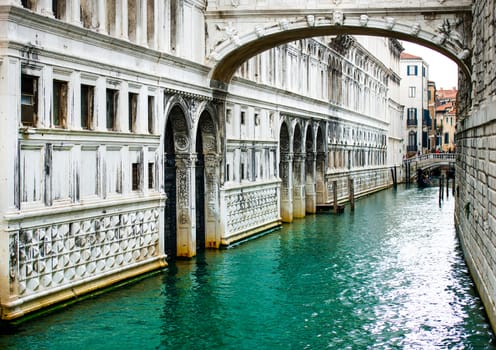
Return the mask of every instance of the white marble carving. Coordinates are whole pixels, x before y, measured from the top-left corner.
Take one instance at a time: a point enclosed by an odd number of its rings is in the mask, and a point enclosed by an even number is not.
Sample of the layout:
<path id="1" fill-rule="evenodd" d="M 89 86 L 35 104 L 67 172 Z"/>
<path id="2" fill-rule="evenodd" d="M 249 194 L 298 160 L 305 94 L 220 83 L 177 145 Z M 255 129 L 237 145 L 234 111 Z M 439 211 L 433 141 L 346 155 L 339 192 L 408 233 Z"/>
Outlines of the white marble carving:
<path id="1" fill-rule="evenodd" d="M 10 263 L 11 279 L 18 282 L 18 295 L 27 296 L 62 286 L 99 275 L 147 260 L 158 255 L 159 233 L 159 209 L 149 209 L 137 211 L 131 211 L 85 219 L 71 222 L 25 228 L 10 234 L 10 242 L 11 250 Z"/>

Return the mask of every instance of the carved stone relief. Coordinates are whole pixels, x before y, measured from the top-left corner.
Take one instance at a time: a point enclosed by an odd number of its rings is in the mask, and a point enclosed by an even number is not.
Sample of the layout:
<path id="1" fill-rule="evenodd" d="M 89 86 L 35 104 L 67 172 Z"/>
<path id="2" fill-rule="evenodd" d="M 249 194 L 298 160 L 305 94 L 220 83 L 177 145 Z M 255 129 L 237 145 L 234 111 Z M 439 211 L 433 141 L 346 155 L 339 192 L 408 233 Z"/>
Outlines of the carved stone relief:
<path id="1" fill-rule="evenodd" d="M 11 233 L 9 244 L 11 248 L 10 265 L 10 281 L 18 281 L 18 295 L 25 296 L 56 288 L 90 277 L 94 277 L 113 270 L 117 270 L 135 263 L 149 259 L 158 255 L 159 229 L 159 209 L 145 209 L 144 210 L 123 212 L 117 214 L 101 216 L 67 223 L 46 225 L 27 228 Z"/>
<path id="2" fill-rule="evenodd" d="M 279 213 L 278 214 L 277 198 L 278 192 L 276 187 L 263 187 L 248 191 L 238 190 L 233 190 L 226 193 L 224 199 L 226 211 L 226 233 L 229 234 L 245 231 L 255 227 L 264 225 L 278 219 Z"/>

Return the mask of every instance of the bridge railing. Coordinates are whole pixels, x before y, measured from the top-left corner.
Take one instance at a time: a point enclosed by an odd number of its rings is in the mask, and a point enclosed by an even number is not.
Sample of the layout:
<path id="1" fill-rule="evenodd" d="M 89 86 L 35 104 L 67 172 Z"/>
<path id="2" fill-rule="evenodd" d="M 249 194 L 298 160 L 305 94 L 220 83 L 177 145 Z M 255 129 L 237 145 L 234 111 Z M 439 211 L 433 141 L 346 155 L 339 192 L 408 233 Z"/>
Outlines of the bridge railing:
<path id="1" fill-rule="evenodd" d="M 412 157 L 404 160 L 403 163 L 405 164 L 415 162 L 419 162 L 429 160 L 440 160 L 455 161 L 456 157 L 455 159 L 456 154 L 454 153 L 428 153 L 430 154 L 425 154 L 418 156 Z"/>

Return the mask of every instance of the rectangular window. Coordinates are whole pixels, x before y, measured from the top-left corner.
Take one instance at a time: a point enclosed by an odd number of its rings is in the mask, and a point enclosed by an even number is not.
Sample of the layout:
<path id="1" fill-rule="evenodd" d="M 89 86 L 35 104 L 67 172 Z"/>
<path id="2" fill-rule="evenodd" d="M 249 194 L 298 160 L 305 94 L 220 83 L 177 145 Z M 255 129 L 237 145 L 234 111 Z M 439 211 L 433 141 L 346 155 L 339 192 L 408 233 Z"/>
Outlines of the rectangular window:
<path id="1" fill-rule="evenodd" d="M 408 92 L 408 97 L 411 98 L 415 98 L 416 96 L 416 87 L 414 86 L 410 86 Z"/>
<path id="2" fill-rule="evenodd" d="M 409 140 L 408 145 L 411 146 L 416 146 L 417 142 L 417 134 L 414 132 L 410 132 L 409 135 Z"/>
<path id="3" fill-rule="evenodd" d="M 128 113 L 129 131 L 131 132 L 135 132 L 136 130 L 137 109 L 138 99 L 138 94 L 134 93 L 129 93 L 128 98 Z"/>
<path id="4" fill-rule="evenodd" d="M 135 191 L 139 190 L 140 184 L 140 180 L 139 163 L 132 163 L 132 190 Z"/>
<path id="5" fill-rule="evenodd" d="M 68 86 L 67 82 L 55 80 L 53 82 L 53 101 L 52 122 L 54 127 L 67 128 L 67 98 Z"/>
<path id="6" fill-rule="evenodd" d="M 240 120 L 240 122 L 243 126 L 245 123 L 245 112 L 243 111 L 241 111 Z"/>
<path id="7" fill-rule="evenodd" d="M 86 129 L 91 129 L 93 121 L 94 101 L 94 87 L 87 85 L 81 85 L 81 128 Z"/>
<path id="8" fill-rule="evenodd" d="M 153 134 L 154 130 L 154 113 L 155 97 L 153 96 L 148 96 L 148 132 L 151 134 Z"/>
<path id="9" fill-rule="evenodd" d="M 154 187 L 154 164 L 155 163 L 152 162 L 148 163 L 148 187 L 149 189 L 153 189 Z"/>
<path id="10" fill-rule="evenodd" d="M 21 121 L 24 126 L 36 126 L 37 120 L 38 98 L 38 78 L 33 76 L 25 75 L 23 74 L 21 78 Z"/>
<path id="11" fill-rule="evenodd" d="M 64 0 L 52 0 L 52 9 L 54 17 L 58 19 L 65 19 L 66 3 L 66 1 Z"/>
<path id="12" fill-rule="evenodd" d="M 445 144 L 449 144 L 449 133 L 445 133 L 444 136 L 444 142 Z"/>
<path id="13" fill-rule="evenodd" d="M 417 65 L 408 65 L 407 68 L 407 75 L 412 76 L 416 76 L 418 73 L 418 69 Z"/>
<path id="14" fill-rule="evenodd" d="M 426 75 L 426 70 L 425 66 L 422 66 L 422 76 L 425 77 Z"/>
<path id="15" fill-rule="evenodd" d="M 34 2 L 34 0 L 21 0 L 21 3 L 24 8 L 27 8 L 33 10 L 35 9 Z"/>
<path id="16" fill-rule="evenodd" d="M 427 148 L 428 146 L 428 135 L 427 131 L 422 131 L 422 147 Z"/>
<path id="17" fill-rule="evenodd" d="M 245 164 L 243 163 L 241 163 L 241 175 L 240 173 L 241 180 L 244 180 L 245 178 Z"/>
<path id="18" fill-rule="evenodd" d="M 407 113 L 408 111 L 408 119 L 416 119 L 417 117 L 417 109 L 415 108 L 408 108 Z"/>
<path id="19" fill-rule="evenodd" d="M 226 167 L 226 181 L 230 181 L 230 164 L 227 164 Z"/>
<path id="20" fill-rule="evenodd" d="M 106 92 L 106 126 L 107 130 L 113 131 L 116 130 L 117 109 L 118 103 L 118 90 L 111 89 L 107 89 Z"/>

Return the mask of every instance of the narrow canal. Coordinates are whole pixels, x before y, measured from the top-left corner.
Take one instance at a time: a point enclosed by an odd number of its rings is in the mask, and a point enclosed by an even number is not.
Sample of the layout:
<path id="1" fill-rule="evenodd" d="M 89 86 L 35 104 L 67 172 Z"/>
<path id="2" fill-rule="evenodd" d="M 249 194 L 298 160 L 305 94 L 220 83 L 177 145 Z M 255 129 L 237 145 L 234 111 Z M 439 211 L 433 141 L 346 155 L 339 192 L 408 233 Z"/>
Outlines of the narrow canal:
<path id="1" fill-rule="evenodd" d="M 281 230 L 226 251 L 210 251 L 194 260 L 178 262 L 165 271 L 129 286 L 89 299 L 53 313 L 10 328 L 3 328 L 0 337 L 0 349 L 320 349 L 495 349 L 494 338 L 464 261 L 456 238 L 453 221 L 454 202 L 452 195 L 439 207 L 436 189 L 400 188 L 396 191 L 388 190 L 357 201 L 354 214 L 348 211 L 338 216 L 323 214 L 296 221 Z"/>

